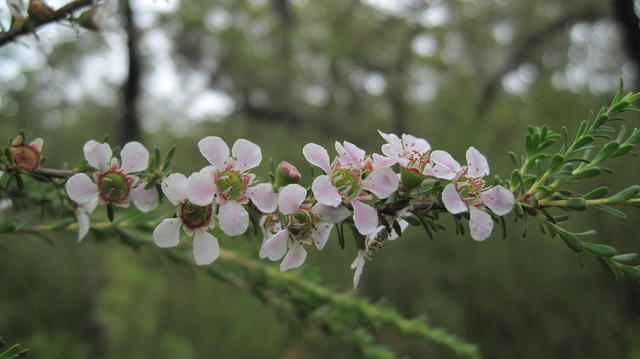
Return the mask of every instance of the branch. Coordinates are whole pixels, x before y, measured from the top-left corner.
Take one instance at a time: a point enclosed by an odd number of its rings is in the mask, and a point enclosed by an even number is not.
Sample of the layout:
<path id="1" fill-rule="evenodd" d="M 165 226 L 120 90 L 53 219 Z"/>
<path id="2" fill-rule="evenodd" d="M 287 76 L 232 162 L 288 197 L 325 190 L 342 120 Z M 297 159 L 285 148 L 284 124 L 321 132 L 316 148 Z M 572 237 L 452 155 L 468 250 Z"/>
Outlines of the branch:
<path id="1" fill-rule="evenodd" d="M 14 40 L 19 36 L 34 32 L 40 27 L 49 23 L 59 21 L 66 18 L 77 10 L 91 5 L 94 0 L 75 0 L 60 8 L 52 14 L 49 18 L 36 20 L 30 18 L 26 18 L 24 23 L 6 32 L 0 32 L 0 47 L 5 45 Z"/>
<path id="2" fill-rule="evenodd" d="M 407 319 L 393 307 L 370 303 L 368 300 L 356 297 L 351 292 L 337 293 L 325 287 L 291 272 L 282 272 L 272 265 L 261 263 L 229 250 L 221 249 L 219 259 L 222 265 L 229 265 L 234 268 L 224 271 L 220 265 L 199 267 L 209 275 L 240 289 L 248 291 L 262 299 L 268 304 L 280 309 L 287 308 L 281 301 L 290 302 L 292 311 L 306 320 L 316 321 L 322 327 L 331 326 L 342 320 L 340 327 L 347 326 L 353 330 L 366 329 L 372 331 L 389 326 L 403 334 L 436 344 L 451 351 L 460 357 L 469 358 L 480 358 L 477 346 L 465 342 L 444 329 L 431 327 L 423 318 Z M 94 223 L 91 228 L 96 231 L 106 231 L 118 235 L 124 244 L 132 245 L 137 248 L 144 246 L 156 248 L 148 233 L 155 226 L 155 222 L 137 222 L 133 220 L 125 220 L 120 222 L 108 223 Z M 15 227 L 4 233 L 36 233 L 40 234 L 56 231 L 74 231 L 78 228 L 76 223 L 65 224 L 61 226 L 55 223 L 20 227 Z M 181 246 L 168 251 L 163 248 L 161 252 L 177 263 L 192 266 L 189 247 L 191 243 L 183 241 Z"/>

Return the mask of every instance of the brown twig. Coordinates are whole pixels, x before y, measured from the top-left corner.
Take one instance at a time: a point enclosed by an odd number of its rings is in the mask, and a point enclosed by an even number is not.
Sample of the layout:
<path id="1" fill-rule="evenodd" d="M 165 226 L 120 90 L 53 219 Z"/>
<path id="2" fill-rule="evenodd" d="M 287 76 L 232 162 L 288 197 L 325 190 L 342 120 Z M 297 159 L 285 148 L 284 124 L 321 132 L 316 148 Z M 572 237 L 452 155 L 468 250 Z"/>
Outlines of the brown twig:
<path id="1" fill-rule="evenodd" d="M 19 36 L 34 32 L 40 27 L 49 23 L 56 22 L 66 18 L 75 11 L 91 5 L 95 0 L 75 0 L 56 10 L 51 16 L 44 19 L 39 19 L 37 20 L 29 18 L 25 19 L 24 23 L 6 32 L 0 32 L 0 47 L 5 45 L 14 40 Z"/>
<path id="2" fill-rule="evenodd" d="M 32 173 L 46 177 L 53 178 L 65 178 L 70 177 L 75 174 L 77 173 L 77 172 L 70 170 L 64 170 L 45 168 L 37 168 L 36 170 L 32 171 Z"/>

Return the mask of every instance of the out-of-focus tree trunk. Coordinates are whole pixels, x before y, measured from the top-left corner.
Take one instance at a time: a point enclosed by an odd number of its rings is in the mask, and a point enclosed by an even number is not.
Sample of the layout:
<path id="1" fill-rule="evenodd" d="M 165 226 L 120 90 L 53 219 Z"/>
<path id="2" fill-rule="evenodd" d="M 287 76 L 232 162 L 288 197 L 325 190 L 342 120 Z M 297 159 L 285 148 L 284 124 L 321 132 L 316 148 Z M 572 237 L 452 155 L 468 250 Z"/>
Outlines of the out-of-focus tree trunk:
<path id="1" fill-rule="evenodd" d="M 614 0 L 612 3 L 615 17 L 621 29 L 626 51 L 629 58 L 634 64 L 635 68 L 635 77 L 634 90 L 640 90 L 640 20 L 634 9 L 634 0 Z"/>
<path id="2" fill-rule="evenodd" d="M 139 35 L 135 25 L 134 13 L 129 0 L 123 0 L 121 3 L 123 7 L 124 28 L 127 34 L 128 57 L 129 61 L 128 68 L 128 78 L 123 87 L 122 92 L 122 112 L 121 131 L 120 138 L 123 143 L 128 141 L 140 139 L 141 133 L 138 111 L 138 99 L 140 94 L 141 62 L 138 50 Z"/>

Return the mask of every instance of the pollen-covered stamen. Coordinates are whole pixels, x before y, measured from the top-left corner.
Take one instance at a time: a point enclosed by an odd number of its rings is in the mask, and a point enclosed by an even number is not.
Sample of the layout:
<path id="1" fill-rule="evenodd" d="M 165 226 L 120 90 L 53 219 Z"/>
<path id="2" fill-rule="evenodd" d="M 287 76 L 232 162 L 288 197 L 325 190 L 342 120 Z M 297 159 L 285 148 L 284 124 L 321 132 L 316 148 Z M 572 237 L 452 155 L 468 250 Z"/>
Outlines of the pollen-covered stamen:
<path id="1" fill-rule="evenodd" d="M 287 225 L 287 229 L 294 240 L 303 240 L 309 238 L 318 219 L 313 215 L 309 209 L 305 208 L 301 208 L 289 216 L 289 221 Z"/>
<path id="2" fill-rule="evenodd" d="M 12 145 L 10 149 L 10 154 L 14 164 L 18 168 L 27 171 L 32 171 L 36 169 L 40 166 L 41 158 L 39 150 L 34 146 L 22 143 L 16 145 Z"/>
<path id="3" fill-rule="evenodd" d="M 359 170 L 353 169 L 340 168 L 335 170 L 332 174 L 332 180 L 338 192 L 344 197 L 348 199 L 356 197 L 360 192 L 361 187 L 362 183 L 361 178 L 361 173 Z"/>
<path id="4" fill-rule="evenodd" d="M 213 213 L 211 205 L 203 206 L 199 206 L 192 203 L 187 200 L 182 203 L 179 208 L 179 216 L 184 226 L 189 229 L 192 230 L 204 228 L 209 226 L 211 222 Z"/>
<path id="5" fill-rule="evenodd" d="M 117 169 L 113 168 L 108 171 L 97 174 L 97 180 L 100 198 L 105 202 L 114 203 L 123 203 L 127 201 L 132 185 L 133 180 Z"/>
<path id="6" fill-rule="evenodd" d="M 220 172 L 216 175 L 216 182 L 218 187 L 219 195 L 226 200 L 239 200 L 244 197 L 249 184 L 247 177 L 233 170 L 227 169 L 227 170 Z"/>

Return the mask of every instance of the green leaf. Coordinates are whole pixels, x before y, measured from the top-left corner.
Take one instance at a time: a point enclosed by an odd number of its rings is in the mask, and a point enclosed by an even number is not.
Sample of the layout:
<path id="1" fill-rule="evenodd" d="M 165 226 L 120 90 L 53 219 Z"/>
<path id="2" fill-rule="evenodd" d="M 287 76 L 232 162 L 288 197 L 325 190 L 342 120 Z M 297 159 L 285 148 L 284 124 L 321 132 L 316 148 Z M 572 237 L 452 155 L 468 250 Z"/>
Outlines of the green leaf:
<path id="1" fill-rule="evenodd" d="M 582 242 L 583 247 L 588 251 L 596 255 L 603 257 L 611 257 L 616 256 L 617 252 L 615 248 L 608 245 L 596 243 L 586 242 Z"/>
<path id="2" fill-rule="evenodd" d="M 563 164 L 565 159 L 562 155 L 558 154 L 555 154 L 552 158 L 549 165 L 548 170 L 549 173 L 551 173 L 558 169 Z"/>
<path id="3" fill-rule="evenodd" d="M 107 215 L 110 222 L 113 222 L 114 220 L 114 209 L 112 204 L 110 203 L 108 203 L 106 207 L 107 209 Z"/>
<path id="4" fill-rule="evenodd" d="M 344 249 L 345 247 L 345 243 L 343 226 L 342 222 L 336 226 L 336 228 L 338 236 L 338 243 L 341 249 Z"/>
<path id="5" fill-rule="evenodd" d="M 514 152 L 510 151 L 509 150 L 508 154 L 514 166 L 514 167 L 519 168 L 520 166 L 519 162 L 517 158 L 517 156 Z"/>
<path id="6" fill-rule="evenodd" d="M 590 200 L 595 199 L 599 199 L 605 196 L 608 192 L 608 188 L 603 186 L 595 189 L 583 196 L 584 199 Z"/>
<path id="7" fill-rule="evenodd" d="M 571 180 L 576 180 L 595 177 L 601 173 L 601 169 L 597 167 L 593 167 L 582 170 L 579 170 L 576 172 L 571 176 Z"/>
<path id="8" fill-rule="evenodd" d="M 614 195 L 607 198 L 607 203 L 612 203 L 623 202 L 633 198 L 640 192 L 640 185 L 633 185 L 621 191 Z"/>
<path id="9" fill-rule="evenodd" d="M 567 207 L 568 207 L 575 210 L 585 210 L 587 207 L 587 203 L 585 199 L 581 197 L 575 197 L 577 198 L 572 198 L 568 200 L 567 201 Z"/>
<path id="10" fill-rule="evenodd" d="M 598 163 L 607 159 L 613 156 L 619 148 L 620 146 L 618 142 L 613 141 L 604 145 L 592 161 L 594 163 Z"/>
<path id="11" fill-rule="evenodd" d="M 620 262 L 624 262 L 631 261 L 638 257 L 638 254 L 636 253 L 625 253 L 627 254 L 622 254 L 612 257 L 613 260 Z"/>
<path id="12" fill-rule="evenodd" d="M 557 232 L 560 237 L 565 243 L 568 247 L 572 249 L 573 251 L 578 252 L 582 251 L 583 247 L 583 243 L 581 240 L 571 233 L 559 228 L 560 227 L 556 227 L 556 229 L 560 229 Z"/>
<path id="13" fill-rule="evenodd" d="M 619 210 L 609 206 L 603 205 L 598 205 L 600 204 L 596 205 L 593 205 L 592 207 L 612 215 L 621 219 L 625 219 L 627 215 L 623 212 Z"/>
<path id="14" fill-rule="evenodd" d="M 175 155 L 176 147 L 175 145 L 172 145 L 168 151 L 163 164 L 162 169 L 163 171 L 169 168 L 170 163 L 174 156 Z"/>

